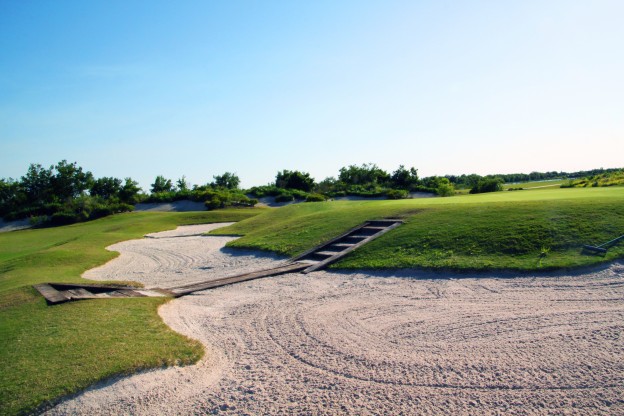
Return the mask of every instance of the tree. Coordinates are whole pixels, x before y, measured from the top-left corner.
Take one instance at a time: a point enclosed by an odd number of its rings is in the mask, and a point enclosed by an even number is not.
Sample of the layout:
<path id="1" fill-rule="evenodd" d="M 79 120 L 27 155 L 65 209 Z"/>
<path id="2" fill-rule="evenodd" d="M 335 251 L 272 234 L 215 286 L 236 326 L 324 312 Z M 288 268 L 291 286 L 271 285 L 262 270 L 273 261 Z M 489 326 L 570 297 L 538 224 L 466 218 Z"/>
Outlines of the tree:
<path id="1" fill-rule="evenodd" d="M 314 180 L 309 173 L 297 171 L 284 170 L 276 175 L 276 187 L 284 189 L 295 189 L 300 190 L 306 192 L 310 192 L 314 186 Z"/>
<path id="2" fill-rule="evenodd" d="M 124 184 L 119 191 L 119 195 L 120 201 L 126 203 L 130 204 L 134 204 L 139 201 L 137 197 L 141 189 L 137 182 L 133 180 L 129 177 L 127 177 Z"/>
<path id="3" fill-rule="evenodd" d="M 348 185 L 382 185 L 388 182 L 390 175 L 373 163 L 368 163 L 360 166 L 352 165 L 340 169 L 339 174 L 339 180 Z"/>
<path id="4" fill-rule="evenodd" d="M 69 163 L 64 159 L 53 168 L 56 170 L 56 174 L 51 177 L 52 192 L 55 197 L 60 200 L 66 200 L 77 197 L 90 188 L 93 178 L 92 172 L 83 172 L 82 168 L 78 166 L 76 162 Z"/>
<path id="5" fill-rule="evenodd" d="M 336 190 L 337 180 L 333 177 L 327 177 L 316 185 L 315 191 L 321 193 L 328 193 Z"/>
<path id="6" fill-rule="evenodd" d="M 214 181 L 211 186 L 222 188 L 233 189 L 238 189 L 240 182 L 240 178 L 234 173 L 226 172 L 221 175 L 217 175 L 213 176 Z"/>
<path id="7" fill-rule="evenodd" d="M 155 178 L 155 182 L 151 185 L 151 193 L 171 192 L 173 189 L 173 185 L 171 180 L 169 179 L 164 178 L 164 176 L 160 175 L 159 175 Z"/>
<path id="8" fill-rule="evenodd" d="M 0 179 L 0 216 L 3 216 L 19 207 L 25 200 L 25 195 L 23 191 L 21 191 L 19 182 L 9 178 L 7 179 Z"/>
<path id="9" fill-rule="evenodd" d="M 114 197 L 118 197 L 121 189 L 122 180 L 117 178 L 111 177 L 102 177 L 94 180 L 89 193 L 93 196 L 98 196 L 104 199 L 109 199 Z"/>
<path id="10" fill-rule="evenodd" d="M 178 191 L 180 191 L 184 192 L 189 190 L 189 182 L 187 181 L 185 176 L 183 175 L 181 178 L 176 181 L 176 187 Z"/>
<path id="11" fill-rule="evenodd" d="M 437 187 L 435 188 L 436 190 L 436 194 L 443 197 L 453 196 L 455 193 L 455 189 L 453 185 L 449 180 L 448 178 L 444 177 L 438 179 Z"/>
<path id="12" fill-rule="evenodd" d="M 26 193 L 27 199 L 30 204 L 43 204 L 51 195 L 52 191 L 51 186 L 52 170 L 43 168 L 42 164 L 30 164 L 27 172 L 21 179 L 21 186 Z"/>
<path id="13" fill-rule="evenodd" d="M 393 188 L 398 189 L 403 189 L 408 190 L 417 185 L 418 183 L 418 177 L 417 170 L 413 166 L 408 170 L 401 164 L 398 169 L 391 175 L 390 180 Z"/>

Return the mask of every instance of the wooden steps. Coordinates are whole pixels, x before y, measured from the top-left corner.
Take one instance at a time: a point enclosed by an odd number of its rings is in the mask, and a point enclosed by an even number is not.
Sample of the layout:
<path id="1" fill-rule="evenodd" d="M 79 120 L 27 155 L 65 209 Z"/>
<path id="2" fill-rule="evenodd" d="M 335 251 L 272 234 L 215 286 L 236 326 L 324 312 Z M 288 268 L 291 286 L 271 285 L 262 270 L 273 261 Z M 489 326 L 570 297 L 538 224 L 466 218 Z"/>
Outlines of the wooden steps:
<path id="1" fill-rule="evenodd" d="M 308 273 L 322 269 L 356 249 L 402 224 L 402 219 L 386 219 L 368 221 L 331 240 L 301 254 L 283 265 L 274 268 L 236 275 L 165 289 L 143 289 L 121 286 L 82 285 L 57 283 L 46 283 L 33 286 L 46 298 L 48 304 L 57 304 L 74 300 L 108 298 L 173 296 L 178 297 L 190 294 L 195 292 L 261 278 L 296 272 Z"/>
<path id="2" fill-rule="evenodd" d="M 320 245 L 292 259 L 293 262 L 300 262 L 310 264 L 302 273 L 309 273 L 324 268 L 338 260 L 357 248 L 365 244 L 393 229 L 401 225 L 403 221 L 399 219 L 386 219 L 382 220 L 372 220 L 365 223 L 352 229 L 338 237 Z"/>

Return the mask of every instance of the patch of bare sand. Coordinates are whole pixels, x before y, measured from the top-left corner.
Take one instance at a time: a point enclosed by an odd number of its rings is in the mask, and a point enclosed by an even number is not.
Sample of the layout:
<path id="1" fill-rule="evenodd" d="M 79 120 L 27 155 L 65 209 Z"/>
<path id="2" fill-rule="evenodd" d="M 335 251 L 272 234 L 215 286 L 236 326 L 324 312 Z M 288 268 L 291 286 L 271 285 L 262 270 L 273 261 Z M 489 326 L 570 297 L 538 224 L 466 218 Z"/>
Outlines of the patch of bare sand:
<path id="1" fill-rule="evenodd" d="M 254 251 L 236 250 L 225 248 L 226 243 L 235 239 L 235 237 L 219 236 L 202 236 L 201 234 L 233 223 L 221 223 L 177 227 L 177 229 L 158 233 L 149 234 L 143 239 L 130 240 L 111 245 L 106 250 L 119 252 L 120 256 L 103 265 L 85 272 L 81 277 L 94 280 L 111 280 L 134 281 L 142 283 L 149 288 L 166 288 L 233 275 L 249 271 L 272 267 L 281 259 L 273 254 Z"/>
<path id="2" fill-rule="evenodd" d="M 101 384 L 51 410 L 49 414 L 574 414 L 624 414 L 624 342 L 621 335 L 624 328 L 624 265 L 618 263 L 594 272 L 499 278 L 495 276 L 455 279 L 415 271 L 344 273 L 319 272 L 307 275 L 295 274 L 258 280 L 194 294 L 168 303 L 159 310 L 165 322 L 177 331 L 201 341 L 207 347 L 206 359 L 197 366 L 157 370 Z"/>

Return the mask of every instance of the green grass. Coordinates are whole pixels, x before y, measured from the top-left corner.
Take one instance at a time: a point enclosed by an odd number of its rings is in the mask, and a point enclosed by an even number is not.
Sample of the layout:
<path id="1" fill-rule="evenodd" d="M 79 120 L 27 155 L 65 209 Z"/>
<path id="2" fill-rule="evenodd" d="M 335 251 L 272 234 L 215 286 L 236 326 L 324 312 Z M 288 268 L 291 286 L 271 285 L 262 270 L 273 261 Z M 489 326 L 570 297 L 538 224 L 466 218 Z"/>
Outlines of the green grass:
<path id="1" fill-rule="evenodd" d="M 220 211 L 189 213 L 133 213 L 117 215 L 90 222 L 63 227 L 21 231 L 0 234 L 0 414 L 14 414 L 32 411 L 42 404 L 82 389 L 96 381 L 117 374 L 126 374 L 140 369 L 175 364 L 185 364 L 197 361 L 203 353 L 201 344 L 171 331 L 158 316 L 156 309 L 168 299 L 109 299 L 75 302 L 49 307 L 30 285 L 42 282 L 87 282 L 79 277 L 83 271 L 112 259 L 117 254 L 106 251 L 105 247 L 116 242 L 140 237 L 144 234 L 174 228 L 178 225 L 243 220 L 264 211 L 259 209 L 237 209 Z"/>
<path id="2" fill-rule="evenodd" d="M 581 255 L 582 244 L 599 244 L 624 233 L 624 188 L 561 189 L 548 188 L 533 191 L 503 192 L 445 198 L 390 201 L 347 201 L 294 205 L 266 213 L 214 232 L 218 234 L 230 233 L 244 235 L 241 239 L 231 242 L 229 246 L 273 251 L 288 255 L 296 255 L 369 219 L 389 217 L 400 217 L 406 220 L 405 224 L 356 251 L 332 267 L 341 268 L 395 268 L 408 267 L 466 269 L 501 269 L 534 270 L 588 265 L 624 257 L 624 245 L 615 246 L 605 257 Z"/>

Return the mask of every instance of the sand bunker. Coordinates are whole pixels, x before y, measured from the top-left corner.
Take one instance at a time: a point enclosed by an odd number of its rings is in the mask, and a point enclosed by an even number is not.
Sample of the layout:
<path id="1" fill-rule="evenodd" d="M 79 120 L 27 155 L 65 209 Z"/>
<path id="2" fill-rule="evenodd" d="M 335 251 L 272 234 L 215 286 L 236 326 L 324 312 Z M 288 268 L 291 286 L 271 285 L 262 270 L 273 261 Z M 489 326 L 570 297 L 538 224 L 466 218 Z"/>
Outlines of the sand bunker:
<path id="1" fill-rule="evenodd" d="M 101 384 L 51 410 L 50 414 L 472 414 L 624 414 L 624 338 L 624 265 L 619 263 L 590 273 L 504 278 L 494 276 L 454 279 L 413 271 L 390 273 L 334 273 L 292 274 L 233 285 L 180 298 L 163 306 L 160 311 L 166 323 L 177 331 L 201 341 L 206 347 L 206 358 L 197 366 L 156 370 Z M 186 270 L 173 280 L 196 279 L 197 256 L 203 256 L 215 268 L 245 258 L 221 251 L 218 245 L 230 240 L 224 237 L 173 237 L 179 248 L 166 248 L 165 253 L 175 253 L 176 262 L 160 260 L 163 239 L 138 240 L 147 246 L 140 253 L 163 270 L 163 276 L 149 272 L 141 276 L 143 283 L 159 285 L 167 268 Z M 130 271 L 122 256 L 100 269 L 113 270 L 117 261 Z M 275 260 L 262 257 L 258 269 Z"/>
<path id="2" fill-rule="evenodd" d="M 281 258 L 269 253 L 261 253 L 256 251 L 232 250 L 224 247 L 226 243 L 235 239 L 235 237 L 215 236 L 200 236 L 204 233 L 233 223 L 222 223 L 179 227 L 175 230 L 149 234 L 143 239 L 126 241 L 109 246 L 107 250 L 121 252 L 120 256 L 104 265 L 87 271 L 81 277 L 94 280 L 111 280 L 134 281 L 142 283 L 149 288 L 166 288 L 238 274 L 244 272 L 273 267 Z"/>

